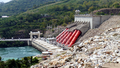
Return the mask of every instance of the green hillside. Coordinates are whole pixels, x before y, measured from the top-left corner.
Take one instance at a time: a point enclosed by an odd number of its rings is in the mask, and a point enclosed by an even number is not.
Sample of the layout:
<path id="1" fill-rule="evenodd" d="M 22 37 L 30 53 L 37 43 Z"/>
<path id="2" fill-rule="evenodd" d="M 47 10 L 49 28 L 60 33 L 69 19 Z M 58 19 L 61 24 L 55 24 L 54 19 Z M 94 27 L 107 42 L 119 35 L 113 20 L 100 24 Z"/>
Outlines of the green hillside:
<path id="1" fill-rule="evenodd" d="M 94 10 L 96 10 L 102 8 L 119 8 L 120 6 L 120 1 L 118 0 L 85 0 L 87 1 L 83 0 L 64 0 L 54 3 L 41 6 L 33 10 L 29 10 L 23 13 L 19 14 L 15 16 L 12 16 L 8 18 L 4 19 L 0 19 L 0 34 L 2 37 L 9 38 L 17 36 L 15 35 L 19 35 L 23 34 L 25 38 L 26 37 L 29 37 L 28 32 L 29 34 L 30 30 L 37 30 L 35 29 L 42 31 L 44 33 L 46 29 L 47 25 L 58 26 L 56 25 L 61 25 L 66 26 L 64 25 L 68 24 L 74 20 L 74 12 L 77 8 L 78 9 L 82 12 L 80 13 L 89 13 Z M 23 37 L 22 35 L 21 37 Z"/>
<path id="2" fill-rule="evenodd" d="M 55 2 L 60 1 L 58 0 L 13 0 L 7 3 L 0 3 L 0 15 L 13 15 L 17 14 L 21 12 L 24 12 L 31 9 L 34 9 L 43 5 Z"/>

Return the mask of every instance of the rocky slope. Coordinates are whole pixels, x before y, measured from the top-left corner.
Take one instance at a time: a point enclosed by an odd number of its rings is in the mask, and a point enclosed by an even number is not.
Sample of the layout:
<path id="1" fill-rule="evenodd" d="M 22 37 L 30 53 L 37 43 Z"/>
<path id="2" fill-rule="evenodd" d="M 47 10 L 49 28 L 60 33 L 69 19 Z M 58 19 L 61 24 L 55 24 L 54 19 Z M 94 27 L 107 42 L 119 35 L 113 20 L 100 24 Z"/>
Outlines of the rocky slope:
<path id="1" fill-rule="evenodd" d="M 114 14 L 115 15 L 120 14 L 120 8 L 104 8 L 97 10 L 93 11 L 93 14 L 95 14 L 99 12 L 99 13 L 102 12 L 105 14 L 110 14 L 108 15 Z"/>
<path id="2" fill-rule="evenodd" d="M 119 68 L 120 62 L 120 25 L 119 27 L 120 23 L 119 24 L 120 20 L 120 16 L 112 16 L 109 20 L 105 21 L 100 27 L 96 29 L 92 29 L 87 32 L 82 38 L 84 38 L 84 40 L 77 45 L 68 50 L 64 51 L 64 53 L 59 54 L 50 56 L 50 58 L 48 58 L 48 60 L 42 62 L 37 65 L 33 66 L 36 68 L 40 68 L 44 67 L 49 68 Z"/>
<path id="3" fill-rule="evenodd" d="M 33 67 L 38 67 L 43 68 L 41 67 L 52 68 L 56 68 L 54 67 L 59 68 L 57 67 L 62 68 L 72 68 L 70 67 L 75 68 L 119 68 L 120 58 L 120 44 L 119 46 L 120 42 L 120 16 L 112 16 L 111 18 L 106 21 L 102 24 L 101 25 L 100 27 L 96 29 L 93 29 L 89 30 L 80 40 L 83 42 L 78 41 L 80 44 L 73 47 L 70 50 L 64 51 L 65 52 L 60 54 L 54 55 L 53 55 L 49 58 L 47 59 L 49 60 L 44 61 L 39 64 Z"/>
<path id="4" fill-rule="evenodd" d="M 43 68 L 41 67 L 52 68 L 59 68 L 57 67 L 62 68 L 104 68 L 105 66 L 105 64 L 110 63 L 119 64 L 120 62 L 120 27 L 115 27 L 117 28 L 111 28 L 102 33 L 101 35 L 88 38 L 89 39 L 85 40 L 78 45 L 68 50 L 64 51 L 64 53 L 59 54 L 50 56 L 50 58 L 48 58 L 48 60 L 42 62 L 36 66 L 36 68 L 38 67 Z M 114 68 L 118 68 L 116 67 L 114 66 Z"/>

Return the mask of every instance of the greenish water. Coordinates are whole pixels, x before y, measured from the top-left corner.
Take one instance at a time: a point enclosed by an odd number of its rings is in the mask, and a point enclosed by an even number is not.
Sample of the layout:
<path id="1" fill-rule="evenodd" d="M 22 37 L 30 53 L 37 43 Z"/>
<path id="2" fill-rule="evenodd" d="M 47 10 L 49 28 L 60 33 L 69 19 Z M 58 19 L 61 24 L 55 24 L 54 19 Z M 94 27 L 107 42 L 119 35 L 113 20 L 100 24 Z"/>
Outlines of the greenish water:
<path id="1" fill-rule="evenodd" d="M 18 59 L 19 57 L 19 59 L 24 57 L 33 56 L 40 54 L 41 54 L 41 52 L 34 48 L 30 46 L 25 46 L 23 47 L 12 47 L 4 48 L 0 48 L 0 56 L 2 57 L 2 61 L 5 61 L 9 59 Z"/>

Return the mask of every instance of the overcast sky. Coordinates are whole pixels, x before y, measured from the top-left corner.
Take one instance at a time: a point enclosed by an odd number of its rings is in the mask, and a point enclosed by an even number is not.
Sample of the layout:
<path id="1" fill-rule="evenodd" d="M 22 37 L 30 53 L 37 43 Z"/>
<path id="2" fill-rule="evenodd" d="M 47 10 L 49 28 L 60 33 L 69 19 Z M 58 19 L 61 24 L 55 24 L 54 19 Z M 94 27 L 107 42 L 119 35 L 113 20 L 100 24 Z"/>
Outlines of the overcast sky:
<path id="1" fill-rule="evenodd" d="M 4 2 L 5 3 L 10 1 L 12 0 L 0 0 L 0 2 Z"/>

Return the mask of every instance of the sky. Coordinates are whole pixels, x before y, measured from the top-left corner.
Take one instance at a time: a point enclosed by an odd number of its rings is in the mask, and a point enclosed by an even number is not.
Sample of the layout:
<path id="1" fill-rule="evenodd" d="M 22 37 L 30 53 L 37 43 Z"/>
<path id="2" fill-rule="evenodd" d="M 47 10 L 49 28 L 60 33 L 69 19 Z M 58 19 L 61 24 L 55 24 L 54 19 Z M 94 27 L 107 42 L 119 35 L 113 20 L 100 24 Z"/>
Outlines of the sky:
<path id="1" fill-rule="evenodd" d="M 0 2 L 2 2 L 6 3 L 12 0 L 0 0 Z"/>

